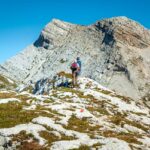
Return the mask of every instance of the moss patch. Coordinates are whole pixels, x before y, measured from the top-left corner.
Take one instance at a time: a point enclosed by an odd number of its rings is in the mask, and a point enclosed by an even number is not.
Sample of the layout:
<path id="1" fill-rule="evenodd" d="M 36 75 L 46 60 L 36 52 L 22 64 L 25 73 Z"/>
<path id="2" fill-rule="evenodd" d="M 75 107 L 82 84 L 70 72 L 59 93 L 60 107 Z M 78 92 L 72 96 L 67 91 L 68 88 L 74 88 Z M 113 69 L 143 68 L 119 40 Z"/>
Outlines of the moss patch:
<path id="1" fill-rule="evenodd" d="M 99 129 L 102 127 L 98 125 L 92 126 L 91 126 L 87 118 L 84 118 L 80 119 L 73 115 L 72 115 L 68 122 L 68 125 L 63 127 L 70 130 L 75 130 L 75 131 L 88 133 L 99 130 Z"/>
<path id="2" fill-rule="evenodd" d="M 109 115 L 109 112 L 105 109 L 107 108 L 104 108 L 97 106 L 98 107 L 94 106 L 93 107 L 92 106 L 85 108 L 88 110 L 93 114 L 96 112 L 97 112 L 104 115 Z"/>
<path id="3" fill-rule="evenodd" d="M 89 93 L 88 95 L 84 95 L 84 92 L 78 91 L 79 90 L 72 88 L 68 88 L 62 87 L 58 89 L 59 91 L 64 92 L 69 92 L 73 94 L 76 94 L 79 98 L 83 98 L 88 100 L 89 98 L 90 100 L 93 99 L 95 98 L 91 95 Z"/>
<path id="4" fill-rule="evenodd" d="M 12 102 L 11 103 L 3 104 L 0 105 L 0 128 L 7 128 L 12 127 L 16 125 L 30 122 L 32 119 L 38 116 L 38 114 L 34 111 L 29 110 L 27 111 L 22 110 L 22 105 L 20 103 Z"/>
<path id="5" fill-rule="evenodd" d="M 19 134 L 13 135 L 12 139 L 12 143 L 16 143 L 17 142 L 18 144 L 16 148 L 16 149 L 23 150 L 48 150 L 48 149 L 40 145 L 39 146 L 38 140 L 34 138 L 34 137 L 31 133 L 27 134 L 26 131 L 21 131 Z"/>
<path id="6" fill-rule="evenodd" d="M 103 135 L 101 136 L 108 137 L 118 138 L 118 139 L 126 141 L 128 143 L 132 143 L 141 145 L 143 143 L 139 141 L 138 142 L 137 138 L 141 138 L 141 136 L 137 134 L 136 136 L 136 134 L 128 133 L 121 132 L 119 133 L 109 130 L 105 131 L 101 134 Z"/>
<path id="7" fill-rule="evenodd" d="M 16 141 L 21 142 L 25 140 L 28 140 L 32 138 L 32 139 L 36 140 L 32 134 L 31 133 L 27 134 L 26 131 L 24 131 L 24 130 L 19 133 L 20 134 L 13 135 L 12 141 Z"/>
<path id="8" fill-rule="evenodd" d="M 11 92 L 7 93 L 0 93 L 0 99 L 10 98 L 14 98 L 16 94 L 17 93 Z"/>
<path id="9" fill-rule="evenodd" d="M 91 147 L 90 147 L 86 145 L 81 145 L 79 148 L 75 149 L 70 149 L 73 150 L 91 150 Z"/>
<path id="10" fill-rule="evenodd" d="M 7 78 L 1 75 L 0 76 L 0 89 L 3 88 L 11 89 L 16 87 L 16 84 L 14 83 L 10 83 L 7 79 Z"/>
<path id="11" fill-rule="evenodd" d="M 45 108 L 44 106 L 38 105 L 37 106 L 36 110 L 39 111 L 47 111 L 51 113 L 51 115 L 52 113 L 54 117 L 56 115 L 59 116 L 66 116 L 64 115 L 59 113 L 55 110 L 53 110 L 50 108 Z"/>
<path id="12" fill-rule="evenodd" d="M 108 95 L 112 93 L 113 92 L 101 89 L 96 89 L 97 92 L 100 92 L 106 95 Z"/>
<path id="13" fill-rule="evenodd" d="M 68 78 L 72 79 L 72 74 L 71 73 L 67 73 L 63 71 L 60 72 L 56 75 L 62 76 L 66 76 L 64 77 Z"/>
<path id="14" fill-rule="evenodd" d="M 127 124 L 138 128 L 146 132 L 148 132 L 149 128 L 146 126 L 141 124 L 141 123 L 134 121 L 129 120 L 124 117 L 126 116 L 124 116 L 120 114 L 121 115 L 116 115 L 109 118 L 112 123 L 114 124 L 124 126 L 122 125 Z"/>
<path id="15" fill-rule="evenodd" d="M 47 144 L 50 146 L 53 144 L 51 143 L 58 141 L 65 140 L 70 141 L 68 140 L 73 140 L 76 138 L 69 136 L 67 136 L 63 134 L 61 134 L 61 137 L 59 137 L 55 135 L 52 133 L 45 131 L 41 131 L 40 134 L 41 137 L 47 140 Z"/>

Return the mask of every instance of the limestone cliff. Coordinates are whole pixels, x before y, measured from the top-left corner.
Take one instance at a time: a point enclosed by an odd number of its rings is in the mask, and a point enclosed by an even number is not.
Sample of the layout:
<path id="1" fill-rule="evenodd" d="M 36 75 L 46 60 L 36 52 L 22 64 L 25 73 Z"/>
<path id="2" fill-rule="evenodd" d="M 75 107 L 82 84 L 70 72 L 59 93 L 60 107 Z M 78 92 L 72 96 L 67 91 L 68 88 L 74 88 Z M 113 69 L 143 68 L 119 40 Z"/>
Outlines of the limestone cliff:
<path id="1" fill-rule="evenodd" d="M 58 72 L 62 71 L 69 72 L 71 63 L 78 55 L 81 59 L 83 64 L 82 72 L 82 76 L 89 77 L 97 81 L 103 85 L 116 91 L 129 96 L 135 99 L 139 99 L 148 94 L 150 90 L 150 31 L 148 30 L 138 23 L 125 17 L 113 17 L 115 18 L 106 19 L 98 21 L 94 24 L 87 26 L 76 25 L 55 19 L 44 27 L 38 39 L 31 45 L 17 55 L 6 61 L 0 68 L 0 73 L 17 80 L 21 81 L 28 82 L 29 80 L 36 81 L 42 78 L 52 77 Z"/>

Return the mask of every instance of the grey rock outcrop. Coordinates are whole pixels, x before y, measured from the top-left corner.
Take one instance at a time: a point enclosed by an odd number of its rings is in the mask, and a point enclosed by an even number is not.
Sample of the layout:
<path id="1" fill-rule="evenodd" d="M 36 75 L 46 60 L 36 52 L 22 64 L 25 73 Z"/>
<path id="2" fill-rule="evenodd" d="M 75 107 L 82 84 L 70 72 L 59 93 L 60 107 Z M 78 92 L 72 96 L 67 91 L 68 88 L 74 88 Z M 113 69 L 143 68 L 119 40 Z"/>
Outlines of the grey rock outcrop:
<path id="1" fill-rule="evenodd" d="M 86 26 L 75 25 L 58 20 L 54 19 L 43 29 L 39 37 L 35 43 L 27 48 L 17 55 L 6 61 L 0 68 L 0 73 L 4 74 L 14 79 L 21 81 L 27 82 L 31 80 L 36 81 L 42 78 L 51 78 L 57 73 L 63 71 L 70 72 L 70 65 L 73 60 L 78 56 L 80 56 L 83 64 L 82 75 L 83 76 L 89 77 L 97 81 L 103 85 L 116 91 L 129 96 L 135 99 L 139 99 L 143 97 L 149 93 L 150 89 L 150 31 L 146 29 L 142 26 L 136 22 L 125 17 L 116 17 L 114 18 L 106 19 L 99 21 L 92 25 Z"/>
<path id="2" fill-rule="evenodd" d="M 53 78 L 49 79 L 51 78 L 43 78 L 35 82 L 36 83 L 30 82 L 26 84 L 27 85 L 21 84 L 21 85 L 17 87 L 16 91 L 19 92 L 21 92 L 26 91 L 31 93 L 34 94 L 38 95 L 49 94 L 49 91 L 53 89 L 55 89 L 59 87 L 73 87 L 72 85 L 72 81 L 70 77 L 69 77 L 63 72 L 56 74 Z M 71 75 L 70 73 L 69 76 Z"/>
<path id="3" fill-rule="evenodd" d="M 11 142 L 8 137 L 7 137 L 0 135 L 0 150 L 11 150 L 15 148 L 11 147 L 11 145 L 12 147 Z"/>

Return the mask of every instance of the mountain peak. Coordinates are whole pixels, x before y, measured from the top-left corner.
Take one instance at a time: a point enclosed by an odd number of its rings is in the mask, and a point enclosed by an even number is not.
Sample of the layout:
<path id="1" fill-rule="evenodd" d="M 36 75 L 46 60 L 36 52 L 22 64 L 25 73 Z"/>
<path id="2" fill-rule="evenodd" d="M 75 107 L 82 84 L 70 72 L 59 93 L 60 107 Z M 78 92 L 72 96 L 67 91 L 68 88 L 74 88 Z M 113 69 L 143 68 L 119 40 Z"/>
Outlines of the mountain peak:
<path id="1" fill-rule="evenodd" d="M 53 18 L 45 27 L 44 29 L 46 30 L 46 28 L 51 28 L 52 25 L 56 26 L 62 28 L 60 27 L 64 28 L 72 25 L 74 25 L 70 23 L 59 19 Z"/>
<path id="2" fill-rule="evenodd" d="M 119 25 L 121 26 L 126 25 L 131 26 L 138 27 L 143 30 L 146 30 L 146 28 L 140 24 L 140 23 L 125 16 L 120 16 L 116 17 L 108 18 L 102 20 L 96 21 L 98 22 L 96 23 L 101 22 L 109 23 L 109 25 L 113 25 L 112 24 L 120 26 Z"/>
<path id="3" fill-rule="evenodd" d="M 150 43 L 150 31 L 148 30 L 143 26 L 137 22 L 133 20 L 123 16 L 119 17 L 115 17 L 101 20 L 96 22 L 97 23 L 92 26 L 94 26 L 99 30 L 106 33 L 107 35 L 112 37 L 113 40 L 118 41 L 124 44 L 136 47 L 140 49 L 149 47 Z"/>
<path id="4" fill-rule="evenodd" d="M 49 22 L 52 23 L 69 23 L 60 19 L 54 18 Z"/>
<path id="5" fill-rule="evenodd" d="M 20 54 L 12 58 L 8 61 L 2 65 L 3 69 L 0 66 L 0 72 L 13 79 L 20 80 L 27 82 L 31 80 L 36 81 L 44 77 L 52 77 L 57 73 L 63 71 L 70 72 L 70 64 L 76 57 L 80 56 L 83 63 L 82 77 L 83 76 L 89 77 L 97 81 L 103 85 L 129 96 L 135 99 L 139 99 L 146 95 L 149 91 L 150 87 L 150 70 L 149 61 L 150 55 L 149 51 L 150 43 L 150 32 L 136 22 L 131 20 L 126 17 L 122 16 L 123 17 L 115 17 L 99 21 L 95 24 L 90 26 L 82 26 L 76 25 L 62 21 L 58 19 L 53 19 L 42 31 L 39 37 L 33 45 L 27 48 Z"/>

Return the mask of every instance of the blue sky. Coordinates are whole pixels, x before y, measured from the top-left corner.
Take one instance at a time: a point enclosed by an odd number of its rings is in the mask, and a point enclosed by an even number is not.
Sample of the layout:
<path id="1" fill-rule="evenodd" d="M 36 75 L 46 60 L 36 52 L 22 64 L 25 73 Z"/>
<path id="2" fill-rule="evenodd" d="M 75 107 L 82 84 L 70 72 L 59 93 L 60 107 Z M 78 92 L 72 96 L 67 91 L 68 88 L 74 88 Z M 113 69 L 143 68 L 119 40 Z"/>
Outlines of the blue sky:
<path id="1" fill-rule="evenodd" d="M 139 22 L 146 27 L 150 29 L 150 18 L 149 14 L 150 8 L 150 0 L 91 0 L 0 0 L 0 63 L 4 62 L 7 59 L 11 57 L 16 54 L 27 46 L 35 41 L 38 37 L 42 29 L 47 23 L 51 21 L 52 18 L 56 18 L 73 23 L 85 25 L 94 23 L 95 21 L 103 18 L 107 18 L 117 16 L 126 16 Z"/>

